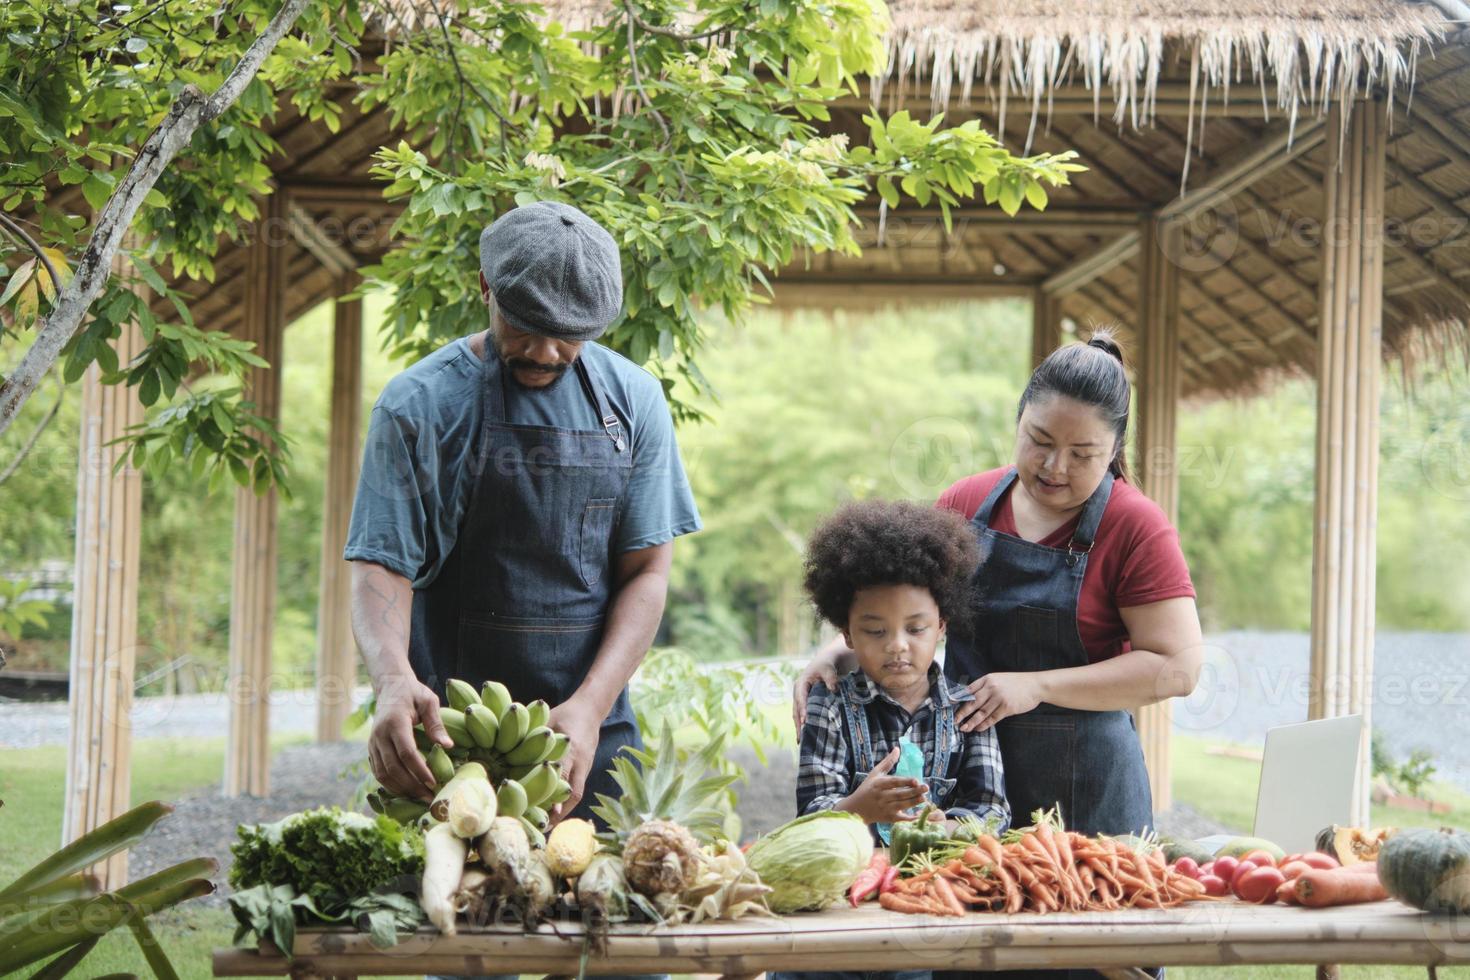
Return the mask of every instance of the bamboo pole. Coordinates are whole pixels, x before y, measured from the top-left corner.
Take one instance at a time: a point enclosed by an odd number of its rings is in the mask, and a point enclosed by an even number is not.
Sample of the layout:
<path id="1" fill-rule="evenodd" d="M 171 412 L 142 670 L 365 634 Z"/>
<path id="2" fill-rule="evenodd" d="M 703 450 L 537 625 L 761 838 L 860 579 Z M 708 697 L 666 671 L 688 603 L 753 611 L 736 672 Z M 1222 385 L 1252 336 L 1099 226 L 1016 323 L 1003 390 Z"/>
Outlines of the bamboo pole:
<path id="1" fill-rule="evenodd" d="M 1149 217 L 1140 224 L 1142 272 L 1139 294 L 1140 302 L 1138 392 L 1138 486 L 1159 505 L 1171 522 L 1177 523 L 1178 497 L 1176 411 L 1180 395 L 1179 267 L 1172 257 L 1180 254 L 1180 224 Z M 1171 709 L 1167 700 L 1140 707 L 1135 717 L 1148 771 L 1156 812 L 1168 809 L 1172 802 L 1170 737 Z"/>
<path id="2" fill-rule="evenodd" d="M 277 498 L 274 490 L 258 495 L 247 486 L 236 490 L 228 693 L 231 704 L 223 794 L 265 796 L 269 790 L 269 707 L 277 548 L 276 543 Z M 244 387 L 259 416 L 272 419 L 279 416 L 281 355 L 286 294 L 285 274 L 290 243 L 284 195 L 272 194 L 267 200 L 266 214 L 256 226 L 250 249 L 241 337 L 256 342 L 256 351 L 271 367 L 251 370 Z"/>
<path id="3" fill-rule="evenodd" d="M 1383 221 L 1386 121 L 1382 101 L 1366 101 L 1353 104 L 1346 134 L 1329 142 L 1328 165 L 1323 177 L 1329 230 L 1324 242 L 1319 340 L 1317 466 L 1314 539 L 1310 718 L 1362 714 L 1364 723 L 1351 822 L 1367 820 L 1370 775 L 1371 687 L 1373 661 L 1379 409 L 1382 353 Z"/>
<path id="4" fill-rule="evenodd" d="M 1031 365 L 1033 369 L 1040 365 L 1047 355 L 1060 346 L 1061 338 L 1059 302 L 1043 289 L 1037 288 L 1032 291 L 1032 330 Z"/>
<path id="5" fill-rule="evenodd" d="M 361 405 L 362 299 L 341 299 L 359 284 L 356 272 L 345 272 L 338 281 L 334 315 L 333 374 L 331 397 L 327 477 L 324 490 L 317 657 L 317 742 L 335 742 L 343 738 L 343 725 L 352 708 L 352 693 L 356 678 L 356 650 L 350 627 L 350 595 L 347 569 L 343 556 L 357 476 Z"/>
<path id="6" fill-rule="evenodd" d="M 137 595 L 142 493 L 141 475 L 130 466 L 114 473 L 114 465 L 127 454 L 125 447 L 108 445 L 144 417 L 133 387 L 103 384 L 95 363 L 83 377 L 69 690 L 70 706 L 62 842 L 70 842 L 129 809 L 131 765 L 131 709 L 137 649 Z M 93 869 L 106 889 L 127 882 L 128 855 L 123 851 Z M 127 364 L 144 346 L 137 324 L 127 324 L 113 344 L 120 363 Z M 123 259 L 114 260 L 114 271 L 120 271 Z"/>

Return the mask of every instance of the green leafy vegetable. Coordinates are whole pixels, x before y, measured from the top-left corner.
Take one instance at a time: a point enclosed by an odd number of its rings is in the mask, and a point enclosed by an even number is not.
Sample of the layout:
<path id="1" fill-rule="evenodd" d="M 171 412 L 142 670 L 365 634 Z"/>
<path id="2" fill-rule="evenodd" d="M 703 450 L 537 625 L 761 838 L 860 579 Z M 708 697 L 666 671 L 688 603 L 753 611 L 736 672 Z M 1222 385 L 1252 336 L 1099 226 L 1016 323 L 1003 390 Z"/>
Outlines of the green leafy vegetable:
<path id="1" fill-rule="evenodd" d="M 243 825 L 238 828 L 239 840 L 231 847 L 235 859 L 229 875 L 233 887 L 243 890 L 262 885 L 287 885 L 296 893 L 311 898 L 316 906 L 328 912 L 401 879 L 413 883 L 421 873 L 423 862 L 422 837 L 416 829 L 400 825 L 385 817 L 345 812 L 335 807 L 305 811 L 271 824 Z"/>

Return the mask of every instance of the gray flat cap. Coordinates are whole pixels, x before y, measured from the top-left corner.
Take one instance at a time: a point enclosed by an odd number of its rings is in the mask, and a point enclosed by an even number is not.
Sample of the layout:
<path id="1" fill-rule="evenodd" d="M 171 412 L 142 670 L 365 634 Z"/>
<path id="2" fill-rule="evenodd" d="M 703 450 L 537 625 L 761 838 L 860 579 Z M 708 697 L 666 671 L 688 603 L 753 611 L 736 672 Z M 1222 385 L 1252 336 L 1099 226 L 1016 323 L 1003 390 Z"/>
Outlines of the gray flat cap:
<path id="1" fill-rule="evenodd" d="M 480 238 L 481 269 L 502 315 L 514 328 L 564 341 L 589 341 L 598 338 L 619 313 L 622 302 L 622 281 L 619 251 L 610 233 L 581 210 L 559 202 L 539 201 L 508 211 L 485 229 Z"/>

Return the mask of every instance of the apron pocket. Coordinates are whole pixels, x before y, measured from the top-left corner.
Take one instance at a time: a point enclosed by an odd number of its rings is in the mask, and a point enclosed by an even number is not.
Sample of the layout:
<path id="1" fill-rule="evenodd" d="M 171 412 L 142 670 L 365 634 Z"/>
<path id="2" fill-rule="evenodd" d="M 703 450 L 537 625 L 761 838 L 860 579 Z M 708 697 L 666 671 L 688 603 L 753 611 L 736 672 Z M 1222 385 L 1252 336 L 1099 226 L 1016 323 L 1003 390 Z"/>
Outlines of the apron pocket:
<path id="1" fill-rule="evenodd" d="M 598 585 L 610 561 L 610 547 L 617 502 L 617 498 L 592 498 L 586 505 L 581 521 L 579 552 L 579 570 L 583 583 L 589 588 Z"/>
<path id="2" fill-rule="evenodd" d="M 454 675 L 478 687 L 487 678 L 506 683 L 516 701 L 526 703 L 543 698 L 554 708 L 572 695 L 586 676 L 601 642 L 603 619 L 547 619 L 465 614 L 460 617 L 458 666 Z"/>
<path id="3" fill-rule="evenodd" d="M 1061 618 L 1058 610 L 1024 605 L 1016 606 L 1012 615 L 1013 637 L 1015 665 L 1012 669 L 1022 671 L 1032 671 L 1067 666 L 1058 662 L 1059 652 L 1065 648 L 1060 636 Z"/>
<path id="4" fill-rule="evenodd" d="M 1015 825 L 1029 824 L 1033 809 L 1048 809 L 1060 805 L 1064 822 L 1069 829 L 1075 829 L 1074 805 L 1076 801 L 1074 789 L 1078 759 L 1078 731 L 1074 718 L 1033 713 L 1003 719 L 996 727 L 1005 773 L 1005 786 Z"/>

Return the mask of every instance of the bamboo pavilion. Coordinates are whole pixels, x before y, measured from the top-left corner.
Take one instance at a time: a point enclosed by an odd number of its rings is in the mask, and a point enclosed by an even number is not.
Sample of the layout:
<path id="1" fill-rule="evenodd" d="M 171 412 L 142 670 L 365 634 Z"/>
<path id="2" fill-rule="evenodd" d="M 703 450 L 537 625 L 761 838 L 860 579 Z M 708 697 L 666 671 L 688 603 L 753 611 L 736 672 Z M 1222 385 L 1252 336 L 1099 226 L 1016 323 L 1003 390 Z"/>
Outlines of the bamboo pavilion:
<path id="1" fill-rule="evenodd" d="M 1379 384 L 1385 362 L 1464 344 L 1470 270 L 1470 2 L 1381 0 L 892 0 L 888 71 L 833 107 L 830 128 L 863 139 L 869 106 L 980 121 L 1018 152 L 1077 150 L 1087 168 L 1041 212 L 964 208 L 946 235 L 936 209 L 865 207 L 862 256 L 812 255 L 772 280 L 782 306 L 865 306 L 959 297 L 1026 296 L 1032 301 L 1032 355 L 1038 359 L 1064 339 L 1063 324 L 1116 320 L 1132 350 L 1138 394 L 1137 482 L 1173 516 L 1177 516 L 1176 417 L 1182 399 L 1249 394 L 1291 375 L 1316 379 L 1318 413 L 1312 609 L 1310 717 L 1371 712 Z M 276 370 L 257 370 L 249 383 L 263 415 L 277 414 L 282 330 L 322 300 L 336 299 L 329 456 L 322 548 L 318 667 L 319 739 L 339 739 L 356 671 L 342 548 L 359 459 L 362 317 L 354 269 L 379 257 L 394 213 L 368 172 L 372 153 L 399 138 L 385 111 L 363 112 L 341 85 L 342 125 L 334 134 L 282 103 L 271 127 L 273 186 L 261 219 L 289 231 L 285 242 L 223 243 L 213 283 L 186 284 L 196 321 L 256 342 Z M 128 724 L 136 643 L 141 475 L 112 469 L 112 440 L 143 415 L 128 389 L 102 386 L 87 375 L 78 502 L 66 832 L 68 839 L 128 808 Z M 268 792 L 269 686 L 276 562 L 276 497 L 239 490 L 236 499 L 226 794 Z M 1158 809 L 1169 806 L 1169 705 L 1142 708 L 1138 717 Z M 422 23 L 415 0 L 389 0 L 398 30 Z M 575 28 L 598 8 L 550 4 L 552 16 Z M 124 361 L 139 342 L 135 332 L 119 341 Z M 1367 816 L 1367 778 L 1357 804 Z"/>

